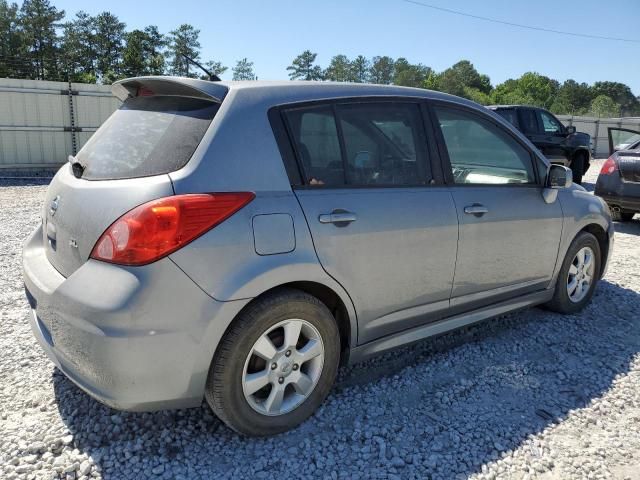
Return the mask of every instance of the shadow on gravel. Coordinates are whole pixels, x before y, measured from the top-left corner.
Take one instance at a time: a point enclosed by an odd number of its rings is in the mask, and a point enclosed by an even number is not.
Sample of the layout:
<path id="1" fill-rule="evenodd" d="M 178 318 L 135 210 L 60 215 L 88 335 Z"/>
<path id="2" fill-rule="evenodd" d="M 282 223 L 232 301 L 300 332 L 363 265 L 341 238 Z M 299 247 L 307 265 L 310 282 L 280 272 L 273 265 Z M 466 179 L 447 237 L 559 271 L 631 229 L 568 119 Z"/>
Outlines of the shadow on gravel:
<path id="1" fill-rule="evenodd" d="M 269 478 L 284 474 L 295 477 L 289 462 L 292 455 L 305 463 L 305 473 L 327 478 L 334 470 L 341 476 L 379 477 L 391 473 L 401 477 L 415 475 L 424 478 L 461 478 L 481 471 L 482 465 L 499 459 L 502 452 L 518 448 L 527 438 L 564 419 L 573 410 L 582 408 L 608 391 L 617 375 L 628 373 L 630 363 L 640 351 L 640 332 L 637 312 L 640 307 L 640 294 L 605 281 L 600 283 L 592 303 L 579 315 L 562 316 L 539 309 L 530 309 L 409 346 L 358 365 L 341 369 L 337 384 L 325 405 L 308 422 L 291 432 L 270 439 L 249 439 L 237 436 L 212 416 L 207 408 L 149 413 L 124 413 L 104 407 L 80 391 L 56 369 L 53 380 L 59 413 L 74 437 L 74 447 L 89 454 L 107 478 L 158 476 L 166 478 L 216 478 L 222 476 Z M 532 458 L 541 453 L 531 450 Z"/>
<path id="2" fill-rule="evenodd" d="M 615 222 L 614 227 L 616 232 L 634 235 L 640 235 L 640 215 L 636 215 L 632 221 L 626 222 Z"/>

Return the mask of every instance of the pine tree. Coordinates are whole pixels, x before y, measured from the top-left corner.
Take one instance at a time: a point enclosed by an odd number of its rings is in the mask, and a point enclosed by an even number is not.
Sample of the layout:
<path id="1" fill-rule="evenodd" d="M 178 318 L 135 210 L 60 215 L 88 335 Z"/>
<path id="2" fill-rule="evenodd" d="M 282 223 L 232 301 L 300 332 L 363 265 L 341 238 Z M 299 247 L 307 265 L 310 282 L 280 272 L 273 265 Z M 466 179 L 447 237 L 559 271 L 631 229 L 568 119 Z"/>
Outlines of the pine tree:
<path id="1" fill-rule="evenodd" d="M 351 77 L 351 63 L 345 55 L 340 54 L 333 57 L 329 65 L 324 72 L 324 79 L 332 81 L 345 82 L 350 81 Z"/>
<path id="2" fill-rule="evenodd" d="M 20 10 L 20 21 L 25 43 L 28 49 L 26 56 L 31 68 L 30 77 L 45 80 L 54 80 L 59 79 L 58 58 L 59 51 L 56 30 L 56 23 L 63 19 L 65 14 L 64 10 L 59 10 L 50 4 L 49 0 L 25 0 Z"/>
<path id="3" fill-rule="evenodd" d="M 317 55 L 309 50 L 306 50 L 294 59 L 292 63 L 287 69 L 290 73 L 289 74 L 290 79 L 315 80 L 323 80 L 323 74 L 322 69 L 319 65 L 314 65 Z"/>
<path id="4" fill-rule="evenodd" d="M 171 59 L 170 64 L 170 74 L 195 78 L 199 77 L 197 71 L 191 67 L 190 63 L 185 56 L 199 62 L 201 45 L 199 41 L 199 36 L 200 30 L 196 29 L 191 25 L 187 24 L 182 24 L 179 28 L 170 32 L 168 54 Z"/>
<path id="5" fill-rule="evenodd" d="M 236 65 L 233 69 L 233 81 L 246 80 L 256 80 L 257 78 L 254 72 L 253 67 L 253 62 L 249 62 L 246 57 L 237 62 Z"/>

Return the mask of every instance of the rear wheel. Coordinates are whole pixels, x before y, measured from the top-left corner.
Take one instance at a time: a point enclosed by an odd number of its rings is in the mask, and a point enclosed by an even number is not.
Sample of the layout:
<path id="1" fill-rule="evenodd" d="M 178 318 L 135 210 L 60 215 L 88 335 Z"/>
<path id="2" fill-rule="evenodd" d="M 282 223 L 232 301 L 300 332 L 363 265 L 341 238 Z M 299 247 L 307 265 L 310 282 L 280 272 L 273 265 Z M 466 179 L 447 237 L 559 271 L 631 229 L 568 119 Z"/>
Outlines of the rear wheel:
<path id="1" fill-rule="evenodd" d="M 326 398 L 335 379 L 340 356 L 340 340 L 336 322 L 327 307 L 315 297 L 295 289 L 284 289 L 256 301 L 240 314 L 219 345 L 210 370 L 205 393 L 207 401 L 217 416 L 233 429 L 242 434 L 254 436 L 272 435 L 291 429 L 308 418 Z"/>
<path id="2" fill-rule="evenodd" d="M 572 162 L 570 167 L 572 171 L 573 182 L 577 184 L 581 184 L 585 168 L 585 155 L 582 153 L 578 153 L 574 158 Z"/>
<path id="3" fill-rule="evenodd" d="M 547 305 L 551 310 L 561 313 L 575 313 L 583 309 L 590 301 L 599 278 L 601 265 L 601 254 L 599 244 L 594 235 L 582 231 L 573 241 L 567 252 L 557 279 L 553 298 Z"/>

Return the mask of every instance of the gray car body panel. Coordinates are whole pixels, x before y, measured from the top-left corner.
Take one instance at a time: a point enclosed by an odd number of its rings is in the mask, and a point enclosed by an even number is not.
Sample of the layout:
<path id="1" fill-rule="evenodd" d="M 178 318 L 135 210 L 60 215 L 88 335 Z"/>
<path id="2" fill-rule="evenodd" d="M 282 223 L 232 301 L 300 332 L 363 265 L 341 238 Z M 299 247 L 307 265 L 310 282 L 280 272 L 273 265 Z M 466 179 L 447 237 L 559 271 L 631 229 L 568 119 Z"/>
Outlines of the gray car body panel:
<path id="1" fill-rule="evenodd" d="M 158 91 L 177 92 L 223 102 L 191 159 L 183 168 L 167 175 L 126 180 L 90 181 L 74 178 L 66 164 L 51 183 L 43 209 L 43 223 L 25 244 L 23 262 L 25 282 L 34 312 L 33 331 L 47 353 L 73 381 L 99 400 L 117 408 L 140 410 L 200 405 L 214 351 L 234 318 L 251 300 L 279 286 L 301 282 L 318 284 L 336 293 L 347 311 L 350 362 L 417 340 L 550 299 L 565 252 L 580 229 L 598 224 L 612 241 L 613 229 L 606 205 L 579 187 L 550 192 L 542 185 L 526 187 L 493 187 L 438 185 L 389 189 L 292 189 L 268 115 L 270 108 L 299 103 L 357 97 L 438 100 L 463 105 L 493 119 L 522 141 L 534 155 L 542 178 L 550 164 L 533 145 L 503 118 L 472 102 L 442 93 L 401 87 L 303 82 L 215 82 L 161 77 L 124 80 L 113 87 L 123 97 L 134 94 L 138 87 L 153 84 Z M 125 267 L 87 259 L 99 235 L 123 213 L 151 199 L 177 194 L 251 190 L 256 198 L 227 220 L 164 259 L 142 267 Z M 77 254 L 50 255 L 47 224 L 56 225 L 61 241 L 78 240 Z M 340 208 L 357 210 L 358 220 L 346 227 L 318 223 L 318 215 Z M 466 217 L 460 209 L 477 198 L 491 208 L 484 219 Z M 52 216 L 49 204 L 60 195 L 58 209 Z M 275 220 L 279 232 L 268 231 L 269 219 Z"/>

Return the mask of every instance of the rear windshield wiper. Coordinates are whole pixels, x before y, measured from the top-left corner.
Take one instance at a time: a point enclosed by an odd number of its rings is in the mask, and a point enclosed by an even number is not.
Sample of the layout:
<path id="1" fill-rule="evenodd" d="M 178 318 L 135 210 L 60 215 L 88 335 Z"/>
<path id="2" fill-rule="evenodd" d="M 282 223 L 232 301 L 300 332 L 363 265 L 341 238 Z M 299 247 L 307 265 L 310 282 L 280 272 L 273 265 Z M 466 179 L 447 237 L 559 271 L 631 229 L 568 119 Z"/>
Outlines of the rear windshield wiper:
<path id="1" fill-rule="evenodd" d="M 69 155 L 68 160 L 72 167 L 72 169 L 73 173 L 76 178 L 81 178 L 83 174 L 86 167 L 86 166 L 81 163 L 77 158 L 71 155 Z"/>

